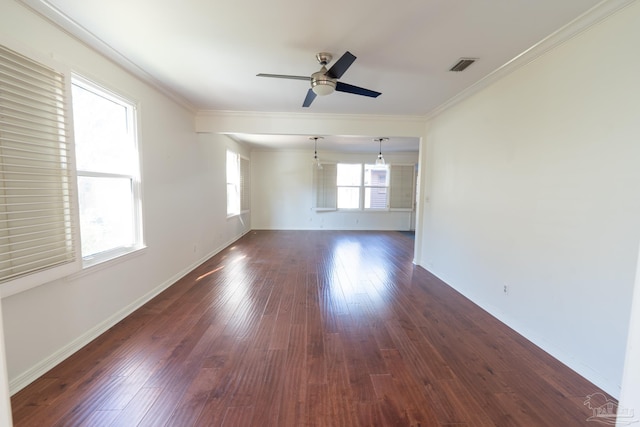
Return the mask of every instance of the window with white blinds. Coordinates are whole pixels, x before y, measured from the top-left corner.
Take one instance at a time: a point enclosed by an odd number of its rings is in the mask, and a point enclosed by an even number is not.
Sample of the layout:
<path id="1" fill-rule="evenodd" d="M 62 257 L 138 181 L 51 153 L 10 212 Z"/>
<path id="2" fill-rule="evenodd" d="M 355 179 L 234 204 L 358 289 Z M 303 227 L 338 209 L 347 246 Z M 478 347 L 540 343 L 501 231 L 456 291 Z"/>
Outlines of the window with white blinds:
<path id="1" fill-rule="evenodd" d="M 337 164 L 322 164 L 322 169 L 314 168 L 314 208 L 317 210 L 333 210 L 337 209 Z"/>
<path id="2" fill-rule="evenodd" d="M 414 206 L 415 182 L 415 165 L 390 165 L 390 188 L 389 207 L 393 209 L 412 210 Z"/>
<path id="3" fill-rule="evenodd" d="M 71 149 L 67 131 L 67 76 L 4 47 L 0 46 L 0 284 L 34 273 L 72 263 L 77 260 L 74 239 L 74 220 L 72 201 L 72 190 Z"/>
<path id="4" fill-rule="evenodd" d="M 414 209 L 415 185 L 415 164 L 393 164 L 383 167 L 373 165 L 349 164 L 322 164 L 323 169 L 314 169 L 314 209 L 319 210 L 354 209 L 365 210 L 406 210 L 410 211 Z M 340 169 L 341 165 L 347 167 L 346 172 Z"/>

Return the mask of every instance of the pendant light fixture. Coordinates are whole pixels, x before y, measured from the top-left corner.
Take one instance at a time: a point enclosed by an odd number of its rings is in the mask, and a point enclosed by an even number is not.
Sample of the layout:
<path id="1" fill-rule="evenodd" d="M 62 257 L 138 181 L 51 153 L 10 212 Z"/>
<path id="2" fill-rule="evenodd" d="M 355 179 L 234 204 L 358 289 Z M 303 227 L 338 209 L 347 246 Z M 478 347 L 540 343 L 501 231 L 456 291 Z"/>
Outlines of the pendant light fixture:
<path id="1" fill-rule="evenodd" d="M 389 139 L 387 138 L 378 138 L 373 140 L 379 142 L 379 153 L 375 163 L 376 166 L 383 166 L 385 165 L 385 161 L 382 154 L 381 149 L 381 145 L 383 141 L 387 141 Z"/>
<path id="2" fill-rule="evenodd" d="M 323 169 L 322 164 L 321 164 L 317 154 L 317 140 L 319 139 L 323 139 L 323 137 L 319 137 L 315 136 L 316 137 L 309 137 L 309 139 L 314 141 L 314 159 L 313 163 L 317 169 Z"/>

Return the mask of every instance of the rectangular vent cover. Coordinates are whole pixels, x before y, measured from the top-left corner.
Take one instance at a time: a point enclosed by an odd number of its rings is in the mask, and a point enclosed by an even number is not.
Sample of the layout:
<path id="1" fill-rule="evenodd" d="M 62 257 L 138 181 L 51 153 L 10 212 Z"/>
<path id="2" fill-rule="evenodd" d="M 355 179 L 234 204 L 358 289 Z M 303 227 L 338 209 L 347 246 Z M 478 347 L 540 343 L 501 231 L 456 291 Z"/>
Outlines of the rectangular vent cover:
<path id="1" fill-rule="evenodd" d="M 448 71 L 459 72 L 460 72 L 464 70 L 472 64 L 478 59 L 476 58 L 460 58 L 460 60 Z"/>

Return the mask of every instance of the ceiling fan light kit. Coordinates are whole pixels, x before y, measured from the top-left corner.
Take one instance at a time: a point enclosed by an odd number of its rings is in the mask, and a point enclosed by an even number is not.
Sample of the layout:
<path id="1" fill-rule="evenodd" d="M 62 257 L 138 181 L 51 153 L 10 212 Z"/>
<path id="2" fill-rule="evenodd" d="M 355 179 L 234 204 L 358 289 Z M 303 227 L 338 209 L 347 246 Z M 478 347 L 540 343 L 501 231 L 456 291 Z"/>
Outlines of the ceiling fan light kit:
<path id="1" fill-rule="evenodd" d="M 279 78 L 310 81 L 311 87 L 308 91 L 302 106 L 308 108 L 317 96 L 325 96 L 337 91 L 375 98 L 379 96 L 381 93 L 338 81 L 356 59 L 354 55 L 347 51 L 327 70 L 326 65 L 331 61 L 333 57 L 330 53 L 324 52 L 317 53 L 316 58 L 321 66 L 320 70 L 314 73 L 310 77 L 275 74 L 256 74 L 260 77 Z"/>
<path id="2" fill-rule="evenodd" d="M 337 79 L 332 79 L 326 75 L 327 69 L 323 66 L 321 70 L 317 72 L 312 74 L 311 83 L 311 87 L 313 91 L 316 95 L 323 96 L 328 95 L 334 92 L 336 87 Z"/>

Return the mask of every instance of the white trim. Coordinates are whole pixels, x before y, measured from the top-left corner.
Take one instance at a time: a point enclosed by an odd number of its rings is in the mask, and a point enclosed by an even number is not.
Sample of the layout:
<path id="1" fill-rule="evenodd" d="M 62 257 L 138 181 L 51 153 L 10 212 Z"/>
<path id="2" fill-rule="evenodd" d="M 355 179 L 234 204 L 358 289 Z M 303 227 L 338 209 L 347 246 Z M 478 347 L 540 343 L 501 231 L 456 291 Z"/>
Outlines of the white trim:
<path id="1" fill-rule="evenodd" d="M 126 123 L 128 142 L 132 147 L 131 156 L 135 156 L 127 173 L 98 171 L 75 168 L 76 174 L 76 203 L 79 204 L 80 192 L 79 178 L 105 178 L 130 180 L 131 184 L 133 231 L 134 243 L 129 246 L 112 247 L 105 251 L 82 256 L 82 267 L 87 268 L 138 250 L 144 247 L 143 236 L 141 189 L 139 127 L 137 123 L 139 119 L 138 102 L 124 96 L 116 90 L 112 90 L 101 84 L 96 83 L 77 73 L 72 73 L 71 86 L 83 90 L 92 95 L 112 102 L 123 108 L 126 113 Z M 82 229 L 80 225 L 78 232 L 82 243 Z M 78 146 L 74 134 L 74 149 Z M 71 97 L 72 112 L 75 103 Z M 77 156 L 73 155 L 74 163 L 77 162 Z M 78 208 L 78 217 L 81 215 Z M 71 115 L 75 118 L 75 114 Z"/>
<path id="2" fill-rule="evenodd" d="M 79 255 L 75 261 L 56 267 L 22 276 L 0 284 L 0 300 L 36 287 L 43 285 L 52 281 L 62 279 L 80 271 L 82 267 Z"/>
<path id="3" fill-rule="evenodd" d="M 4 341 L 3 319 L 2 312 L 2 305 L 0 300 L 0 427 L 12 427 L 12 414 L 8 381 L 8 373 L 6 363 L 6 355 Z"/>
<path id="4" fill-rule="evenodd" d="M 294 112 L 273 112 L 251 111 L 215 110 L 199 110 L 196 117 L 209 118 L 245 118 L 250 119 L 261 118 L 265 119 L 322 120 L 332 121 L 337 120 L 350 122 L 355 121 L 366 121 L 377 122 L 382 121 L 407 122 L 414 122 L 418 124 L 424 124 L 424 116 L 414 115 L 383 115 L 361 114 L 320 113 Z"/>
<path id="5" fill-rule="evenodd" d="M 386 227 L 373 229 L 369 227 L 361 227 L 345 226 L 341 227 L 335 226 L 327 226 L 323 225 L 312 227 L 307 226 L 303 227 L 293 227 L 271 226 L 263 227 L 263 226 L 253 229 L 256 231 L 264 230 L 269 231 L 336 231 L 352 231 L 381 232 L 401 232 L 414 231 L 407 228 L 404 229 L 396 227 Z"/>
<path id="6" fill-rule="evenodd" d="M 203 263 L 223 250 L 244 236 L 248 231 L 231 239 L 168 279 L 146 294 L 131 303 L 55 352 L 15 378 L 9 384 L 9 388 L 11 395 L 15 394 L 79 350 L 165 290 L 177 282 Z"/>
<path id="7" fill-rule="evenodd" d="M 113 265 L 121 261 L 125 261 L 133 257 L 141 255 L 145 252 L 147 246 L 137 246 L 135 247 L 121 247 L 95 254 L 82 258 L 82 271 L 79 272 L 73 275 L 73 278 L 82 276 L 85 273 L 91 273 L 100 270 L 99 266 L 104 267 Z"/>

